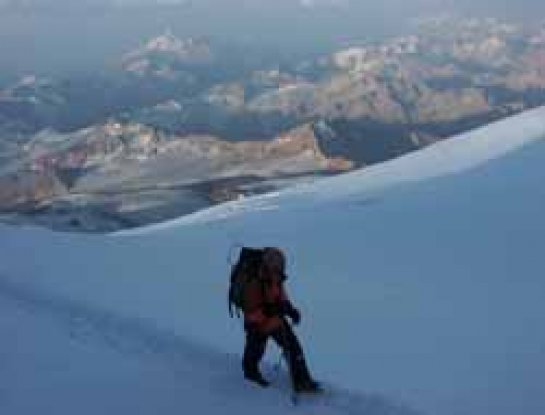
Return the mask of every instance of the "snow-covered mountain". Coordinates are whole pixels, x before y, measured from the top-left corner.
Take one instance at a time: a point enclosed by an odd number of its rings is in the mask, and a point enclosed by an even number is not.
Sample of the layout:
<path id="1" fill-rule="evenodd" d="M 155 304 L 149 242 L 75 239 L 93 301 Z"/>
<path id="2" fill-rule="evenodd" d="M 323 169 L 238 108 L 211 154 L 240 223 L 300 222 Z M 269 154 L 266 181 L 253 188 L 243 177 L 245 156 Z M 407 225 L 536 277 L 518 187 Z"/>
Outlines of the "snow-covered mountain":
<path id="1" fill-rule="evenodd" d="M 230 203 L 177 221 L 107 237 L 58 234 L 41 229 L 0 227 L 0 320 L 2 371 L 0 377 L 0 411 L 8 414 L 59 413 L 205 413 L 314 413 L 483 415 L 542 414 L 545 409 L 545 391 L 542 380 L 545 367 L 543 248 L 545 240 L 545 221 L 540 221 L 545 203 L 543 161 L 545 157 L 545 106 L 441 143 L 381 165 L 276 194 Z M 238 358 L 243 340 L 239 321 L 228 319 L 225 301 L 229 253 L 238 243 L 283 246 L 289 254 L 289 290 L 303 312 L 303 324 L 297 329 L 304 341 L 312 370 L 333 389 L 332 397 L 291 407 L 285 391 L 285 374 L 268 367 L 269 378 L 281 386 L 265 392 L 242 383 Z M 272 364 L 279 353 L 271 346 L 267 357 Z"/>

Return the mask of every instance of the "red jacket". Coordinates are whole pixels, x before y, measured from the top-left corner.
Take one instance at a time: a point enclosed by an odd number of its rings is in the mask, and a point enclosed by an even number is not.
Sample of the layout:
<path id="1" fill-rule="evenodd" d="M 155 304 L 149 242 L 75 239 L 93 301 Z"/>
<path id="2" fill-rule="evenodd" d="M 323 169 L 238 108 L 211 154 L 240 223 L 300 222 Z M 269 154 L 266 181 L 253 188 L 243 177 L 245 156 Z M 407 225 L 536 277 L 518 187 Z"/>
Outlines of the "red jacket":
<path id="1" fill-rule="evenodd" d="M 281 275 L 262 269 L 258 276 L 249 281 L 245 291 L 245 302 L 244 313 L 245 323 L 253 325 L 263 333 L 268 334 L 281 327 L 283 323 L 283 319 L 280 313 L 276 313 L 267 315 L 266 310 L 271 309 L 282 310 L 283 304 L 289 303 L 289 300 L 283 286 L 283 279 Z"/>

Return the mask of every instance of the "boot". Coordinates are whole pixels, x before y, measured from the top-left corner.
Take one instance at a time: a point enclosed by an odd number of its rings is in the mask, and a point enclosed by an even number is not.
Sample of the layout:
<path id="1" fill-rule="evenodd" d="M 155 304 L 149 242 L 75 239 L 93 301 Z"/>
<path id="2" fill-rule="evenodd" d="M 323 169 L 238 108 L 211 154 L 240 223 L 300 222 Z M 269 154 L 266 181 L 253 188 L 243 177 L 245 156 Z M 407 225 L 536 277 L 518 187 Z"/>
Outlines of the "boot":
<path id="1" fill-rule="evenodd" d="M 296 393 L 318 393 L 322 390 L 319 383 L 313 380 L 310 374 L 303 355 L 299 353 L 291 362 L 291 373 L 293 388 Z"/>
<path id="2" fill-rule="evenodd" d="M 295 384 L 294 388 L 296 393 L 307 393 L 312 394 L 319 393 L 323 392 L 323 389 L 320 384 L 312 379 L 309 378 L 304 381 Z"/>
<path id="3" fill-rule="evenodd" d="M 255 383 L 264 388 L 268 387 L 270 384 L 267 380 L 263 378 L 263 377 L 260 372 L 256 372 L 254 373 L 245 373 L 244 375 L 245 379 L 254 383 Z"/>

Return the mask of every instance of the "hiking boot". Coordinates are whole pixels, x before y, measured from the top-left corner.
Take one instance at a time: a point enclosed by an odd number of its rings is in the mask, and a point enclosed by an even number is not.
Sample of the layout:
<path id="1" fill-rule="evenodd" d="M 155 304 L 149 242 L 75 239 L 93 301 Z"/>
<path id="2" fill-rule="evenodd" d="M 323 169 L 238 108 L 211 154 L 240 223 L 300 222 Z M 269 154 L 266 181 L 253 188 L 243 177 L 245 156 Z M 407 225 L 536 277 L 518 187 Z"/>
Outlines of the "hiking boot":
<path id="1" fill-rule="evenodd" d="M 323 389 L 319 383 L 311 379 L 308 380 L 300 383 L 296 385 L 295 386 L 295 392 L 300 393 L 319 393 L 323 392 Z"/>
<path id="2" fill-rule="evenodd" d="M 253 382 L 264 388 L 268 387 L 271 384 L 267 380 L 263 378 L 263 376 L 259 373 L 246 373 L 244 376 L 246 380 Z"/>

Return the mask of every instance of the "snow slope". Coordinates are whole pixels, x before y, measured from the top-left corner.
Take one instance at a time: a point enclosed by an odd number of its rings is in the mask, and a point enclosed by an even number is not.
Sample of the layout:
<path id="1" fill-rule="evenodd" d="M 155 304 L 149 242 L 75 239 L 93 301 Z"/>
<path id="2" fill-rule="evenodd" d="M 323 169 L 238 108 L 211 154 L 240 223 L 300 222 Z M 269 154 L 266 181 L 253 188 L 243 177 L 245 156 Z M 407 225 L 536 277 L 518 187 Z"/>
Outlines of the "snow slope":
<path id="1" fill-rule="evenodd" d="M 0 228 L 1 261 L 0 266 L 0 334 L 9 340 L 0 347 L 1 356 L 11 369 L 0 375 L 0 411 L 7 402 L 9 413 L 33 413 L 24 398 L 30 391 L 56 407 L 55 413 L 71 413 L 75 404 L 89 409 L 89 413 L 133 413 L 131 405 L 142 409 L 136 413 L 175 413 L 189 408 L 198 413 L 264 412 L 401 414 L 405 413 L 482 415 L 541 414 L 545 412 L 545 346 L 544 257 L 545 223 L 541 218 L 544 206 L 545 108 L 539 108 L 382 165 L 278 194 L 232 203 L 161 225 L 108 237 L 55 234 L 41 229 Z M 240 381 L 238 356 L 243 342 L 239 322 L 228 318 L 225 299 L 229 249 L 236 243 L 284 246 L 289 254 L 290 292 L 303 311 L 303 322 L 298 331 L 306 347 L 311 367 L 318 377 L 343 389 L 337 402 L 321 402 L 307 408 L 290 408 L 281 390 L 257 391 Z M 272 346 L 267 357 L 273 362 L 279 356 Z M 63 399 L 66 390 L 78 400 Z M 283 374 L 270 376 L 284 383 Z M 27 375 L 19 382 L 18 371 Z"/>
<path id="2" fill-rule="evenodd" d="M 157 330 L 142 320 L 123 318 L 75 303 L 3 281 L 0 284 L 0 329 L 3 335 L 0 351 L 3 357 L 2 373 L 3 387 L 0 396 L 0 407 L 5 414 L 61 414 L 66 413 L 89 414 L 117 414 L 246 413 L 248 408 L 258 408 L 263 414 L 298 413 L 300 408 L 293 407 L 288 398 L 286 378 L 283 373 L 269 366 L 265 368 L 283 389 L 265 391 L 240 382 L 238 358 L 195 345 L 169 332 Z M 351 393 L 337 389 L 334 397 L 323 400 L 313 400 L 305 404 L 305 411 L 317 414 L 335 414 L 358 413 L 414 415 L 411 411 L 400 406 L 393 405 L 379 396 Z"/>

